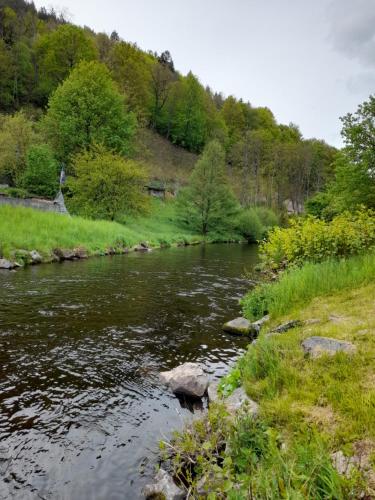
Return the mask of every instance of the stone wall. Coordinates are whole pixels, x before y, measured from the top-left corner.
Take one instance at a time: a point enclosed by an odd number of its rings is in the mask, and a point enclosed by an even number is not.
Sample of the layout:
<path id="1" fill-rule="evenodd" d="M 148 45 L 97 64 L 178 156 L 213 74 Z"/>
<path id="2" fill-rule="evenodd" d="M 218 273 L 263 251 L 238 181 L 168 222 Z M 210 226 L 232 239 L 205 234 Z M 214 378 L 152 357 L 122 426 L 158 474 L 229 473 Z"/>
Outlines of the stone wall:
<path id="1" fill-rule="evenodd" d="M 23 206 L 23 207 L 32 208 L 44 211 L 63 213 L 68 214 L 67 210 L 65 206 L 63 197 L 61 193 L 57 196 L 55 200 L 48 200 L 40 198 L 24 198 L 26 199 L 10 197 L 0 193 L 0 205 Z"/>

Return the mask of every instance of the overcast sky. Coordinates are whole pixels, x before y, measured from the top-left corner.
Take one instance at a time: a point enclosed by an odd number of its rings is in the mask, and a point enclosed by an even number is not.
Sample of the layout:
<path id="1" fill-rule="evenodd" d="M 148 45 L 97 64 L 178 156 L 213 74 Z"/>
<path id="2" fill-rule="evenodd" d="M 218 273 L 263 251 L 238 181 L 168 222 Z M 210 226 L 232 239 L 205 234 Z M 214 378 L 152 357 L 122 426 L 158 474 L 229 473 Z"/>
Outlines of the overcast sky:
<path id="1" fill-rule="evenodd" d="M 111 32 L 115 29 L 123 40 L 135 42 L 143 49 L 157 51 L 169 50 L 179 71 L 185 74 L 190 70 L 213 89 L 249 101 L 255 106 L 268 106 L 281 124 L 293 122 L 299 125 L 304 136 L 322 138 L 334 145 L 341 146 L 339 116 L 356 109 L 357 105 L 375 91 L 375 0 L 114 0 L 35 0 L 36 7 L 51 6 L 68 9 L 70 21 L 80 25 L 86 25 L 97 31 Z"/>

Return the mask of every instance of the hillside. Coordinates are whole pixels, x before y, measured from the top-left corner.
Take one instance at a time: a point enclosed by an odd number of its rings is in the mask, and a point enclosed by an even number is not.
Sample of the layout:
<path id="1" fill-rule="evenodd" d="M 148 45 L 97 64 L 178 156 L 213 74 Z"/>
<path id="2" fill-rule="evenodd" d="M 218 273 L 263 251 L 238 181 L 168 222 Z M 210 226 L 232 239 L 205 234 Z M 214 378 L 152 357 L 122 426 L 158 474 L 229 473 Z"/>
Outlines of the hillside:
<path id="1" fill-rule="evenodd" d="M 141 130 L 132 148 L 133 156 L 148 166 L 152 178 L 177 185 L 187 179 L 196 157 L 210 140 L 218 139 L 224 147 L 231 181 L 242 205 L 266 204 L 275 208 L 282 208 L 286 198 L 299 207 L 308 196 L 322 189 L 332 173 L 331 164 L 336 150 L 321 140 L 304 138 L 295 124 L 283 125 L 277 122 L 270 109 L 255 107 L 250 103 L 206 88 L 192 72 L 182 75 L 175 66 L 170 52 L 166 50 L 160 54 L 142 51 L 134 42 L 126 41 L 126 34 L 110 33 L 96 33 L 88 27 L 75 26 L 51 9 L 36 9 L 33 3 L 22 0 L 0 0 L 0 59 L 1 63 L 0 88 L 0 128 L 0 177 L 6 175 L 11 185 L 16 183 L 9 174 L 9 156 L 2 152 L 1 144 L 9 143 L 6 116 L 22 113 L 31 121 L 32 128 L 39 129 L 38 122 L 42 120 L 58 87 L 67 80 L 73 69 L 85 62 L 95 61 L 105 66 L 123 98 L 128 119 Z M 55 152 L 58 160 L 68 164 L 72 159 Z"/>

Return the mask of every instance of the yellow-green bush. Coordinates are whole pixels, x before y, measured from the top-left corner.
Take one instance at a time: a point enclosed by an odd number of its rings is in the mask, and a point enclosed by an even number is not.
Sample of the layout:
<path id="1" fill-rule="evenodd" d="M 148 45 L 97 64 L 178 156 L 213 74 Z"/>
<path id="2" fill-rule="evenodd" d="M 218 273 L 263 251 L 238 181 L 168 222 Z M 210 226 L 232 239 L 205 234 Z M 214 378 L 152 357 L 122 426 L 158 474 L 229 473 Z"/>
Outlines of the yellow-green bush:
<path id="1" fill-rule="evenodd" d="M 294 264 L 301 264 L 306 261 L 319 262 L 329 258 L 352 256 L 366 251 L 375 247 L 375 212 L 370 210 L 360 210 L 353 213 L 345 212 L 337 216 L 329 222 L 309 216 L 310 217 L 291 220 L 289 228 L 274 228 L 269 234 L 267 241 L 263 242 L 260 247 L 261 258 L 267 268 L 278 269 Z"/>

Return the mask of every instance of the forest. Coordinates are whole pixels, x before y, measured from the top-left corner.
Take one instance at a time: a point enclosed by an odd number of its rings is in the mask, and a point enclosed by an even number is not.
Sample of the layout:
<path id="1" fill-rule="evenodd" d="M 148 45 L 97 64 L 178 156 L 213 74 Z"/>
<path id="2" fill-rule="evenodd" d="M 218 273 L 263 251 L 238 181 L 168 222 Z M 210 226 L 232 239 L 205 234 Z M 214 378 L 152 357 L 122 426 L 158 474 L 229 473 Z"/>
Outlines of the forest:
<path id="1" fill-rule="evenodd" d="M 160 54 L 142 51 L 135 43 L 123 40 L 115 30 L 111 34 L 96 33 L 89 28 L 76 26 L 52 9 L 36 9 L 33 3 L 22 0 L 0 0 L 0 127 L 0 175 L 8 184 L 42 195 L 50 196 L 56 188 L 53 181 L 56 169 L 64 165 L 69 173 L 75 175 L 73 164 L 78 162 L 76 155 L 97 144 L 132 161 L 147 147 L 142 141 L 142 131 L 146 129 L 184 150 L 199 155 L 210 141 L 217 141 L 223 150 L 224 169 L 231 188 L 242 207 L 266 206 L 278 211 L 285 209 L 286 199 L 294 211 L 301 212 L 304 200 L 322 189 L 332 174 L 332 162 L 337 150 L 321 140 L 304 138 L 296 124 L 278 124 L 270 109 L 253 105 L 233 96 L 228 96 L 203 85 L 192 71 L 183 76 L 175 66 L 170 52 L 166 50 Z M 137 168 L 140 184 L 148 177 L 163 184 L 176 180 L 172 172 L 167 179 L 155 169 L 151 158 Z M 74 88 L 87 90 L 80 97 L 80 104 L 70 101 L 67 95 Z M 94 92 L 97 102 L 91 102 L 83 117 L 83 109 L 89 92 Z M 43 182 L 36 175 L 36 163 L 43 172 Z M 80 116 L 74 115 L 74 108 L 80 110 Z M 101 88 L 93 88 L 100 80 Z M 106 121 L 111 113 L 111 123 Z"/>

